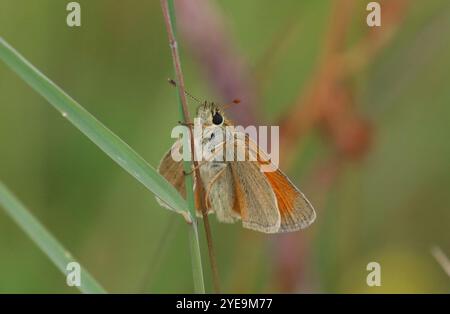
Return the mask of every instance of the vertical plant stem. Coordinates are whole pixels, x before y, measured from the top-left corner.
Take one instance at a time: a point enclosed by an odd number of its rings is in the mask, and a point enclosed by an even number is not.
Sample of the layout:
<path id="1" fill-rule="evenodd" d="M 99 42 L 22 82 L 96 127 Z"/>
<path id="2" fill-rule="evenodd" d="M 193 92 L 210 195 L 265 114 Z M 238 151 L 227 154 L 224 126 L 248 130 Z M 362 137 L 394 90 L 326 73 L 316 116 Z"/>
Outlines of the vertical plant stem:
<path id="1" fill-rule="evenodd" d="M 188 109 L 184 85 L 184 81 L 177 44 L 175 32 L 175 12 L 173 0 L 161 0 L 161 4 L 168 35 L 169 43 L 171 51 L 177 84 L 180 108 L 180 113 L 184 121 L 188 126 L 190 131 L 191 155 L 195 170 L 195 177 L 198 178 L 196 184 L 196 191 L 200 203 L 203 203 L 203 187 L 201 182 L 197 163 L 194 157 L 194 140 L 190 117 Z M 195 201 L 193 187 L 193 181 L 192 176 L 186 176 L 185 180 L 187 199 L 190 213 L 192 217 L 192 234 L 190 234 L 191 248 L 191 252 L 198 251 L 198 254 L 192 254 L 192 258 L 194 278 L 200 274 L 203 282 L 203 277 L 201 265 L 201 257 L 199 247 L 196 216 Z M 219 278 L 209 223 L 205 206 L 201 204 L 201 210 L 203 217 L 204 224 L 209 256 L 212 272 L 214 287 L 216 293 L 220 292 Z M 192 162 L 184 161 L 184 168 L 186 173 L 191 173 Z"/>
<path id="2" fill-rule="evenodd" d="M 208 216 L 204 202 L 204 191 L 203 187 L 200 183 L 196 190 L 200 203 L 205 232 L 207 243 L 209 259 L 211 268 L 214 288 L 215 293 L 221 293 L 220 287 L 220 283 L 218 270 L 216 258 L 213 243 L 212 237 L 212 233 L 210 227 Z M 199 170 L 196 167 L 196 178 L 200 178 Z"/>
<path id="3" fill-rule="evenodd" d="M 193 191 L 193 180 L 191 176 L 185 176 L 186 196 L 189 211 L 192 223 L 189 229 L 189 240 L 191 256 L 193 278 L 194 280 L 194 288 L 196 293 L 205 293 L 201 255 L 198 234 L 196 215 L 195 202 Z M 182 75 L 180 61 L 174 31 L 172 25 L 172 17 L 169 13 L 169 9 L 167 1 L 161 0 L 161 4 L 166 25 L 173 62 L 178 89 L 180 114 L 184 122 L 189 123 L 190 121 L 186 103 L 186 97 L 184 93 L 184 80 Z M 187 161 L 184 161 L 184 171 L 188 174 L 191 170 L 191 162 Z M 190 128 L 191 144 L 191 149 L 193 144 L 193 134 Z M 195 152 L 192 148 L 191 152 Z"/>

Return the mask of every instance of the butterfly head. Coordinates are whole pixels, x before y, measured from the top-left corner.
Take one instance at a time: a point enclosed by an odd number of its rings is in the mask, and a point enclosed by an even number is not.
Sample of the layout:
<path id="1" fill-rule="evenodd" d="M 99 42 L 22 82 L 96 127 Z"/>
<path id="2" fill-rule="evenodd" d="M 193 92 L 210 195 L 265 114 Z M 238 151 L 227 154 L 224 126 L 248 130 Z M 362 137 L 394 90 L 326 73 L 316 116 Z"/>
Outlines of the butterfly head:
<path id="1" fill-rule="evenodd" d="M 201 125 L 208 126 L 221 126 L 227 123 L 223 110 L 220 105 L 218 105 L 212 102 L 206 102 L 206 101 L 198 107 L 197 112 L 197 118 L 200 118 Z"/>

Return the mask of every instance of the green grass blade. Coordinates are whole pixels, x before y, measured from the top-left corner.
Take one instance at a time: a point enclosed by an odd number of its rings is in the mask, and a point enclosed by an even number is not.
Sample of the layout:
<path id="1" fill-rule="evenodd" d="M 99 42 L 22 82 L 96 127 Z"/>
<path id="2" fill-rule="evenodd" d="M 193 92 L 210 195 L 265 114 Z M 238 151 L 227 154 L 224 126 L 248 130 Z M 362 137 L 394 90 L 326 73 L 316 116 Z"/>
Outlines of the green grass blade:
<path id="1" fill-rule="evenodd" d="M 57 241 L 53 235 L 48 232 L 45 228 L 6 187 L 1 181 L 0 184 L 0 205 L 4 208 L 7 213 L 52 261 L 63 274 L 66 274 L 66 268 L 68 263 L 75 261 L 67 250 Z M 106 293 L 104 290 L 85 269 L 81 269 L 81 286 L 77 287 L 81 292 L 88 293 Z"/>
<path id="2" fill-rule="evenodd" d="M 15 72 L 36 91 L 44 97 L 66 118 L 116 162 L 152 192 L 172 208 L 178 211 L 186 211 L 187 207 L 186 202 L 176 190 L 161 176 L 140 156 L 123 141 L 100 122 L 60 88 L 37 69 L 4 40 L 0 36 L 0 58 Z"/>

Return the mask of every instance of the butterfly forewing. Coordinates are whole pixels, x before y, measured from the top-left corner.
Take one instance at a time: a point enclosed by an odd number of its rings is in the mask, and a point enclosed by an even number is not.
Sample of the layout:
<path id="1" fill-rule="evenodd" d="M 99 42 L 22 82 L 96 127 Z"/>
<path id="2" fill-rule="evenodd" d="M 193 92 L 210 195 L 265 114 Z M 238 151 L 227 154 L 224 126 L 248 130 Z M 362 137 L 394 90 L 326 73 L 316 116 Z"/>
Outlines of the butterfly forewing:
<path id="1" fill-rule="evenodd" d="M 251 139 L 247 135 L 240 134 L 236 137 L 236 145 L 245 145 L 247 151 L 257 159 L 260 166 L 264 165 L 267 168 L 277 169 L 272 172 L 261 172 L 259 167 L 260 173 L 266 177 L 270 186 L 269 190 L 273 191 L 276 199 L 276 207 L 279 212 L 281 218 L 280 227 L 278 232 L 285 232 L 294 231 L 308 227 L 315 219 L 316 215 L 314 209 L 311 204 L 306 198 L 287 177 L 284 173 L 273 165 L 267 167 L 270 160 L 268 154 L 264 151 Z M 250 162 L 240 162 L 246 164 Z"/>
<path id="2" fill-rule="evenodd" d="M 265 174 L 276 196 L 278 208 L 281 218 L 281 222 L 279 232 L 285 232 L 294 231 L 308 227 L 315 219 L 316 215 L 312 206 L 306 198 L 290 181 L 280 170 L 273 172 L 266 172 Z"/>

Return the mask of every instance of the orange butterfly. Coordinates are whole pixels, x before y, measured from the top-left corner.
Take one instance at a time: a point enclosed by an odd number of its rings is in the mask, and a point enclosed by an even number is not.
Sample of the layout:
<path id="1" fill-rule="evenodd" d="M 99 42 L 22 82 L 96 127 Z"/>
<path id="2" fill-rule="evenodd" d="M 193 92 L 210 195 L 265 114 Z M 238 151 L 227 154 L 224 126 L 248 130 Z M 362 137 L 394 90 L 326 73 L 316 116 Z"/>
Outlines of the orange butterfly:
<path id="1" fill-rule="evenodd" d="M 237 132 L 231 134 L 227 127 L 232 125 L 230 121 L 226 119 L 221 107 L 213 103 L 204 102 L 197 108 L 197 116 L 204 131 L 201 139 L 194 140 L 219 151 L 218 146 L 224 147 L 228 138 L 237 147 L 244 147 L 246 151 L 257 152 L 257 160 L 232 161 L 228 158 L 222 159 L 211 159 L 198 163 L 200 178 L 193 177 L 195 187 L 199 178 L 205 188 L 205 202 L 208 213 L 215 213 L 219 222 L 232 223 L 240 219 L 244 227 L 266 233 L 277 233 L 295 231 L 308 227 L 315 220 L 316 214 L 311 204 L 295 185 L 279 170 L 272 172 L 262 172 L 260 167 L 267 162 L 262 160 L 261 155 L 267 160 L 267 154 L 259 148 L 257 144 L 244 134 Z M 173 160 L 171 150 L 181 150 L 183 140 L 179 139 L 174 144 L 171 149 L 162 159 L 157 171 L 166 178 L 181 194 L 185 198 L 185 191 L 183 162 Z M 197 209 L 200 203 L 196 198 Z M 168 206 L 159 200 L 162 206 Z M 225 133 L 225 137 L 217 136 Z M 225 149 L 221 150 L 226 154 Z"/>

